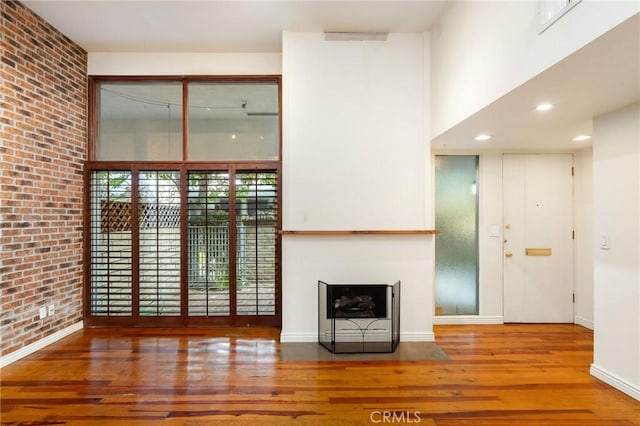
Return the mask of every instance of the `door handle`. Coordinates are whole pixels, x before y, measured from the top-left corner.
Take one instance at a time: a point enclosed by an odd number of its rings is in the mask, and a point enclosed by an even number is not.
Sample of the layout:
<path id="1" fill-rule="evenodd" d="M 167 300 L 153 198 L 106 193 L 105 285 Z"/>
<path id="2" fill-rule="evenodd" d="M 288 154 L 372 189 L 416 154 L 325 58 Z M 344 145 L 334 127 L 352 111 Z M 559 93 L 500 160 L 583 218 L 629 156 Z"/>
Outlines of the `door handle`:
<path id="1" fill-rule="evenodd" d="M 506 252 L 505 255 L 506 258 L 511 258 L 513 256 L 512 252 Z"/>

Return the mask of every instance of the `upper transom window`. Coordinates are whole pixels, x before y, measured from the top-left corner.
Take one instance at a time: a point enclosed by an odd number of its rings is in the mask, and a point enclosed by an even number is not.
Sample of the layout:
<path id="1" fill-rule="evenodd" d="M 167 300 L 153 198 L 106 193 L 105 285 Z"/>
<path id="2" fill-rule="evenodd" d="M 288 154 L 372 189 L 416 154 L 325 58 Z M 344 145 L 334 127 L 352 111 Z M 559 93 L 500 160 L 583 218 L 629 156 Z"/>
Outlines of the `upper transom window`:
<path id="1" fill-rule="evenodd" d="M 94 159 L 101 161 L 269 161 L 280 159 L 279 82 L 275 78 L 271 81 L 185 81 L 133 81 L 97 81 L 96 88 L 97 127 Z"/>

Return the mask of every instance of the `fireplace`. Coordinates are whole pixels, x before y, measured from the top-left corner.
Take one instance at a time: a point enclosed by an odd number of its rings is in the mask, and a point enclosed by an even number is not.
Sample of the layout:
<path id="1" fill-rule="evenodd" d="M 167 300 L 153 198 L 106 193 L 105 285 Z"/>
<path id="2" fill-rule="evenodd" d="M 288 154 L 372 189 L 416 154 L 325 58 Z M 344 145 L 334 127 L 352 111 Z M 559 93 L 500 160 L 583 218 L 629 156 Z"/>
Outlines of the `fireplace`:
<path id="1" fill-rule="evenodd" d="M 387 285 L 329 285 L 327 288 L 327 317 L 332 318 L 387 318 Z"/>
<path id="2" fill-rule="evenodd" d="M 394 352 L 400 340 L 399 326 L 400 322 L 400 281 L 392 285 L 386 284 L 330 284 L 319 280 L 318 285 L 318 342 L 332 353 L 381 352 Z"/>

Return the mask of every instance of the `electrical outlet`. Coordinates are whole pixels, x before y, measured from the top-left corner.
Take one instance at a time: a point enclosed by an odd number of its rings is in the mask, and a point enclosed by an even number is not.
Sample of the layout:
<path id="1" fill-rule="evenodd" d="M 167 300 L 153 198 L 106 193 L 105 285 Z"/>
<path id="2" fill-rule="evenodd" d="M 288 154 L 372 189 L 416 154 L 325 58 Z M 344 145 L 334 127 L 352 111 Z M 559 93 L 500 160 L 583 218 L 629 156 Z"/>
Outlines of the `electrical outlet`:
<path id="1" fill-rule="evenodd" d="M 47 314 L 47 308 L 45 307 L 41 307 L 39 310 L 39 315 L 40 319 L 42 319 L 46 318 Z"/>
<path id="2" fill-rule="evenodd" d="M 48 316 L 51 316 L 55 314 L 55 306 L 54 304 L 50 304 L 48 307 Z"/>

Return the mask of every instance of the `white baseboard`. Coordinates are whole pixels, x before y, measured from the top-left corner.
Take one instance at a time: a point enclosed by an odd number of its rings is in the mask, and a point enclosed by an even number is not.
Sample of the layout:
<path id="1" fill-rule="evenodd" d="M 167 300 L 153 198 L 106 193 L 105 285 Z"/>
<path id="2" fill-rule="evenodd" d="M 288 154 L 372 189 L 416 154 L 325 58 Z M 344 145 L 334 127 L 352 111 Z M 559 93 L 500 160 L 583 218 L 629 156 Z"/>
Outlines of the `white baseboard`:
<path id="1" fill-rule="evenodd" d="M 640 401 L 640 385 L 635 385 L 620 377 L 594 364 L 591 364 L 590 371 L 591 375 L 606 383 L 622 392 L 639 401 Z"/>
<path id="2" fill-rule="evenodd" d="M 83 329 L 83 321 L 80 321 L 66 328 L 47 336 L 42 339 L 32 343 L 4 356 L 0 357 L 0 369 L 37 351 L 79 330 Z"/>
<path id="3" fill-rule="evenodd" d="M 314 342 L 318 342 L 318 337 L 317 332 L 313 333 L 307 333 L 301 332 L 295 333 L 285 332 L 281 332 L 280 339 L 280 343 L 293 343 Z M 435 342 L 435 336 L 433 332 L 400 332 L 400 342 Z"/>
<path id="4" fill-rule="evenodd" d="M 487 316 L 465 315 L 460 315 L 456 316 L 437 316 L 433 317 L 433 325 L 472 325 L 479 324 L 483 325 L 500 324 L 504 324 L 504 318 L 501 316 Z"/>
<path id="5" fill-rule="evenodd" d="M 402 332 L 401 330 L 400 337 L 400 342 L 435 342 L 435 334 L 432 332 Z"/>
<path id="6" fill-rule="evenodd" d="M 314 342 L 318 342 L 318 336 L 317 332 L 313 333 L 301 332 L 286 332 L 282 331 L 280 335 L 280 343 L 295 343 Z"/>
<path id="7" fill-rule="evenodd" d="M 594 330 L 594 325 L 593 321 L 585 319 L 586 318 L 578 317 L 576 316 L 574 319 L 574 323 L 578 325 L 580 325 L 591 330 Z"/>

